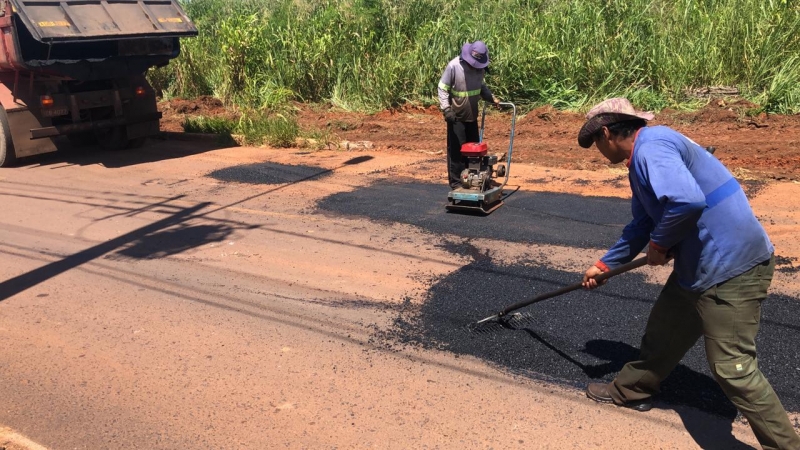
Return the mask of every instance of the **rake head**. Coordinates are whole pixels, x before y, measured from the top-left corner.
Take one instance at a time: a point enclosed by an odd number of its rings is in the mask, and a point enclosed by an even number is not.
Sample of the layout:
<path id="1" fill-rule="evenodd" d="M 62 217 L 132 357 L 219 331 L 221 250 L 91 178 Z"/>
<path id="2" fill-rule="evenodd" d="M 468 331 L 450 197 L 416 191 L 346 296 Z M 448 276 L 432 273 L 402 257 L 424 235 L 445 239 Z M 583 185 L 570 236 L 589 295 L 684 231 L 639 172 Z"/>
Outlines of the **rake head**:
<path id="1" fill-rule="evenodd" d="M 478 334 L 485 334 L 499 332 L 505 330 L 517 330 L 524 327 L 528 324 L 532 322 L 534 318 L 532 314 L 528 313 L 513 313 L 500 317 L 496 316 L 492 316 L 481 321 L 473 323 L 468 326 L 469 331 Z"/>

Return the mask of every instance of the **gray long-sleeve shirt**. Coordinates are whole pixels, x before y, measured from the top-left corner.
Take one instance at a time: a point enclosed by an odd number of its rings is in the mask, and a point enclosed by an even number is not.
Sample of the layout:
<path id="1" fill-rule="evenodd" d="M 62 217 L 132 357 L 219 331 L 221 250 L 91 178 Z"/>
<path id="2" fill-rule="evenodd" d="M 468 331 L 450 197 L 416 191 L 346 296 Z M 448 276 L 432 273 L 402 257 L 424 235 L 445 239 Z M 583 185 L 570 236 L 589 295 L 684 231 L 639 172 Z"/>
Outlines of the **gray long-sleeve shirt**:
<path id="1" fill-rule="evenodd" d="M 457 56 L 447 64 L 438 85 L 438 95 L 440 102 L 440 107 L 443 111 L 447 106 L 452 108 L 456 115 L 457 120 L 461 122 L 472 122 L 477 121 L 478 113 L 478 104 L 480 97 L 491 103 L 493 95 L 484 82 L 485 70 L 474 68 Z"/>

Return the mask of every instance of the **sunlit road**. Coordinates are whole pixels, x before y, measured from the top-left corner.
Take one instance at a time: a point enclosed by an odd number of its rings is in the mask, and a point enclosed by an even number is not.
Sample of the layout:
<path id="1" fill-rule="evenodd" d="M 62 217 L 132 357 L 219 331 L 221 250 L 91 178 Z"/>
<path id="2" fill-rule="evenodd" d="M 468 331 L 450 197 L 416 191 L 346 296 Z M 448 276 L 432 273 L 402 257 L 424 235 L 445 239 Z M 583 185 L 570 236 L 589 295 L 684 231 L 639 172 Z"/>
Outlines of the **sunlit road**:
<path id="1" fill-rule="evenodd" d="M 182 448 L 634 448 L 691 448 L 698 445 L 683 423 L 689 418 L 708 424 L 709 433 L 731 434 L 731 422 L 696 412 L 655 411 L 645 414 L 594 405 L 581 392 L 515 377 L 475 359 L 399 345 L 380 336 L 406 302 L 417 304 L 428 285 L 420 276 L 448 275 L 466 262 L 438 246 L 440 236 L 422 233 L 410 226 L 317 214 L 312 207 L 317 199 L 366 183 L 365 175 L 398 163 L 386 155 L 330 153 L 324 160 L 295 156 L 295 164 L 325 167 L 327 174 L 265 184 L 238 184 L 205 176 L 226 167 L 264 161 L 269 149 L 205 149 L 192 142 L 154 142 L 140 153 L 88 154 L 44 158 L 22 167 L 0 171 L 0 423 L 51 449 Z M 744 449 L 754 442 L 747 428 L 735 423 L 732 431 Z"/>

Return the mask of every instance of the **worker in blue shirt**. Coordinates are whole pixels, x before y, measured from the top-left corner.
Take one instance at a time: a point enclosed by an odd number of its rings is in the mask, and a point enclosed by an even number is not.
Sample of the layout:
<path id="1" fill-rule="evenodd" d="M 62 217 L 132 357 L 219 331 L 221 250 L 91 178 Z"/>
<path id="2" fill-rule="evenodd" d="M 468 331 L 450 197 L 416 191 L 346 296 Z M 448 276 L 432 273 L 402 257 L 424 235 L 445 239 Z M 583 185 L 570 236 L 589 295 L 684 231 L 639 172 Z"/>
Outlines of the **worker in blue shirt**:
<path id="1" fill-rule="evenodd" d="M 726 395 L 747 419 L 764 449 L 800 449 L 800 440 L 775 392 L 758 367 L 755 338 L 759 328 L 761 305 L 767 294 L 774 272 L 774 247 L 754 214 L 739 183 L 717 158 L 687 137 L 665 126 L 646 126 L 653 114 L 635 110 L 626 98 L 613 98 L 600 103 L 590 110 L 578 137 L 579 145 L 587 149 L 593 144 L 612 164 L 627 161 L 632 192 L 632 219 L 615 245 L 584 273 L 583 284 L 589 290 L 598 286 L 595 276 L 630 261 L 646 247 L 649 265 L 663 265 L 674 259 L 673 270 L 651 311 L 641 343 L 639 360 L 627 363 L 611 383 L 589 383 L 586 395 L 593 400 L 645 411 L 651 409 L 651 397 L 659 392 L 660 384 L 678 364 L 688 350 L 703 336 L 710 370 Z"/>

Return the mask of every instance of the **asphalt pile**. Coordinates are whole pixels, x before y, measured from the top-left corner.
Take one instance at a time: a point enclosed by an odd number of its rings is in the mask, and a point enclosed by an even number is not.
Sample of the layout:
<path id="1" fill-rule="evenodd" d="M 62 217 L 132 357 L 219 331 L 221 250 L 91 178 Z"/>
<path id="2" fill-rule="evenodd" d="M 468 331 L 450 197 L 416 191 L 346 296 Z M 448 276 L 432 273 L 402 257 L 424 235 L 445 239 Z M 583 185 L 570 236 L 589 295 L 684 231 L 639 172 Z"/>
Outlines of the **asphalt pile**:
<path id="1" fill-rule="evenodd" d="M 612 246 L 630 215 L 628 201 L 561 194 L 515 193 L 503 207 L 488 217 L 463 216 L 444 212 L 447 187 L 414 183 L 381 183 L 352 192 L 331 196 L 318 203 L 323 212 L 363 217 L 382 222 L 399 222 L 415 225 L 432 233 L 456 235 L 465 238 L 460 244 L 443 239 L 443 247 L 453 253 L 472 257 L 474 262 L 432 283 L 422 307 L 399 313 L 394 326 L 381 336 L 389 340 L 478 357 L 513 373 L 580 388 L 590 381 L 610 381 L 625 363 L 636 358 L 649 312 L 662 286 L 646 283 L 641 269 L 615 277 L 609 283 L 594 291 L 580 290 L 533 305 L 522 310 L 530 319 L 513 329 L 500 328 L 488 333 L 472 332 L 471 325 L 511 304 L 578 282 L 583 274 L 554 270 L 534 261 L 518 261 L 510 265 L 496 263 L 468 243 L 468 238 L 487 237 L 515 242 L 567 245 L 580 249 Z M 796 389 L 800 366 L 800 303 L 798 299 L 772 295 L 763 304 L 761 331 L 757 339 L 760 369 L 767 376 L 788 411 L 800 411 L 800 393 Z M 736 417 L 736 410 L 710 375 L 701 338 L 664 382 L 657 404 L 685 405 L 728 417 Z"/>

